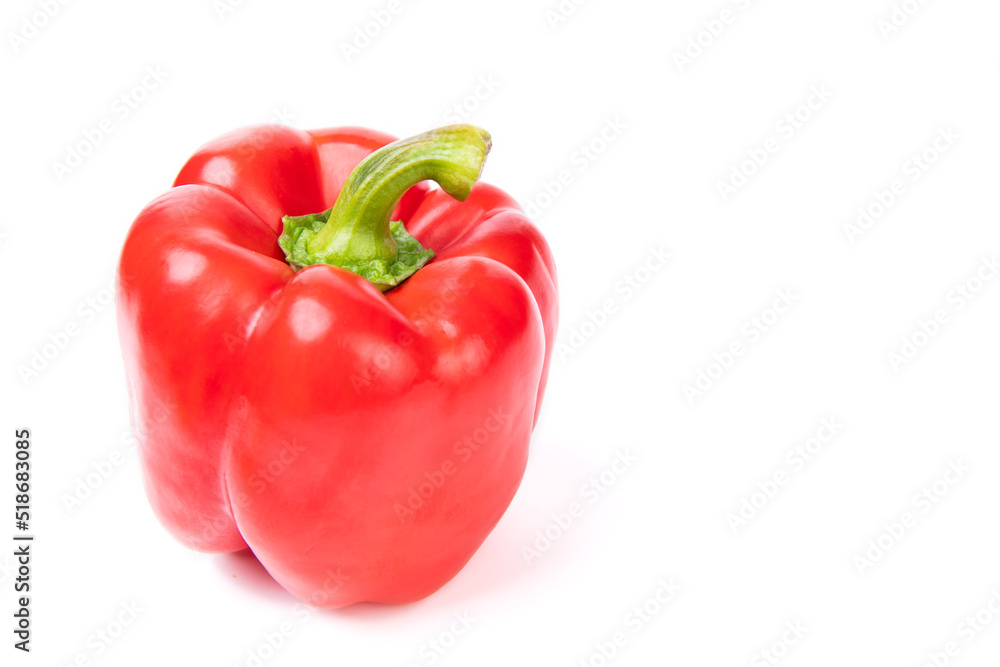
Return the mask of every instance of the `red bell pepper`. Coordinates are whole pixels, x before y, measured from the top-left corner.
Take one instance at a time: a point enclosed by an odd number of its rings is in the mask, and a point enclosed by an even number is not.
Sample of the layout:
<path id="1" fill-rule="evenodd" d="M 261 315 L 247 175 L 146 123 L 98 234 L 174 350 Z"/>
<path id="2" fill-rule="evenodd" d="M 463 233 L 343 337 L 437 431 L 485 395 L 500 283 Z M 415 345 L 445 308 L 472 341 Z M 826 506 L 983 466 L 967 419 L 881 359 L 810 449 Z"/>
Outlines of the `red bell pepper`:
<path id="1" fill-rule="evenodd" d="M 462 124 L 393 143 L 388 135 L 352 127 L 307 132 L 273 125 L 235 131 L 203 146 L 183 167 L 173 187 L 142 210 L 127 235 L 119 266 L 118 323 L 135 424 L 142 427 L 140 455 L 147 495 L 160 521 L 183 544 L 205 552 L 231 552 L 249 547 L 279 584 L 314 607 L 338 607 L 360 601 L 407 602 L 427 596 L 452 578 L 472 556 L 502 516 L 520 484 L 546 381 L 558 316 L 554 261 L 544 239 L 509 195 L 477 180 L 491 142 L 485 130 Z"/>

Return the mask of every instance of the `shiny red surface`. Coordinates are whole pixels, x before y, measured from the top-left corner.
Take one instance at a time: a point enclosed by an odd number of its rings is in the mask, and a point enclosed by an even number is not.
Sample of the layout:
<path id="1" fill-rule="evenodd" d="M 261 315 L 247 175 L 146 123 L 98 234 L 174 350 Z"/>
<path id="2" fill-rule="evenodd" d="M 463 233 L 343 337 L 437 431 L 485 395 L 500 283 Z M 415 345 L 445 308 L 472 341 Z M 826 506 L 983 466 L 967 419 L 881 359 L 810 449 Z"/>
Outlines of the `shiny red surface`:
<path id="1" fill-rule="evenodd" d="M 173 188 L 142 210 L 129 232 L 119 265 L 118 321 L 147 493 L 159 520 L 186 546 L 213 553 L 250 548 L 277 581 L 307 604 L 334 608 L 360 601 L 401 602 L 419 599 L 438 589 L 462 568 L 499 520 L 518 488 L 527 460 L 529 441 L 544 390 L 558 316 L 554 261 L 544 239 L 507 194 L 481 182 L 464 203 L 424 184 L 410 189 L 396 211 L 410 232 L 438 256 L 401 286 L 383 295 L 363 278 L 337 267 L 318 265 L 294 273 L 277 244 L 282 217 L 329 209 L 354 165 L 393 137 L 355 127 L 308 132 L 278 126 L 241 129 L 205 145 L 182 169 Z"/>

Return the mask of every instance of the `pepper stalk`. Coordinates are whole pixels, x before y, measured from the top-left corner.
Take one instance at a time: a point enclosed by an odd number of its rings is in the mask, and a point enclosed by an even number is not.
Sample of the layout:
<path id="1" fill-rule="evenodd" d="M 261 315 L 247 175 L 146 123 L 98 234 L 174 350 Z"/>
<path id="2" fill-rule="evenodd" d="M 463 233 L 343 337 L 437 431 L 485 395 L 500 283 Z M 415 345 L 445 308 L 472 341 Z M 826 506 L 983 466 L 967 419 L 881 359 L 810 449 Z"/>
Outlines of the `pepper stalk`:
<path id="1" fill-rule="evenodd" d="M 425 248 L 407 232 L 402 222 L 389 219 L 407 189 L 422 181 L 432 180 L 457 201 L 465 201 L 480 176 L 491 146 L 491 135 L 481 128 L 466 124 L 447 126 L 388 144 L 365 158 L 349 175 L 333 207 L 321 213 L 283 217 L 284 229 L 278 241 L 289 263 L 297 270 L 313 264 L 330 264 L 349 270 L 366 278 L 384 292 L 396 287 L 427 263 L 435 254 L 433 250 Z"/>

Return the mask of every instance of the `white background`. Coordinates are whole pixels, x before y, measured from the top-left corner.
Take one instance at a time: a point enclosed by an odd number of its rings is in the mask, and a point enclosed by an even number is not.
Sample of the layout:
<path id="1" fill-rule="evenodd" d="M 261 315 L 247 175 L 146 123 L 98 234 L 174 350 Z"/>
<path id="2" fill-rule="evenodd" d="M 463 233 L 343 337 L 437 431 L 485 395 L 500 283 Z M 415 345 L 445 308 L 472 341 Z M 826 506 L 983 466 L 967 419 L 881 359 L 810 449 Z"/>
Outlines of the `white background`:
<path id="1" fill-rule="evenodd" d="M 346 3 L 292 1 L 54 2 L 7 0 L 3 6 L 0 296 L 3 319 L 1 539 L 13 534 L 13 431 L 24 426 L 33 431 L 33 652 L 12 649 L 12 547 L 1 550 L 3 664 L 120 665 L 769 665 L 768 650 L 784 665 L 869 665 L 1000 664 L 1000 452 L 997 429 L 1000 286 L 985 262 L 1000 252 L 996 184 L 1000 5 L 986 0 L 907 3 L 891 32 L 892 1 L 586 2 L 560 17 L 557 2 L 434 0 Z M 523 485 L 504 519 L 466 568 L 439 592 L 420 603 L 295 614 L 296 602 L 246 555 L 214 556 L 187 551 L 166 534 L 148 508 L 130 439 L 125 384 L 109 288 L 125 231 L 139 210 L 167 187 L 198 145 L 237 126 L 278 121 L 304 129 L 357 124 L 404 137 L 459 119 L 490 129 L 495 144 L 483 178 L 539 209 L 534 217 L 554 250 L 560 278 L 561 341 Z M 21 377 L 33 356 L 73 323 L 80 329 L 35 376 Z M 68 174 L 55 167 L 108 117 L 113 128 Z M 793 452 L 815 435 L 825 419 L 843 425 L 806 463 Z M 865 230 L 848 233 L 862 206 L 876 212 L 896 179 L 900 193 Z M 392 19 L 354 55 L 344 53 L 374 13 Z M 718 187 L 737 169 L 753 174 L 724 199 Z M 593 503 L 582 487 L 603 473 L 609 484 Z M 584 510 L 567 529 L 553 524 L 575 502 Z M 715 377 L 698 397 L 684 392 L 704 371 Z M 775 319 L 768 311 L 781 290 L 794 304 Z M 681 590 L 664 605 L 654 597 L 670 579 Z M 118 617 L 131 622 L 109 646 L 96 633 L 117 630 Z M 624 452 L 635 461 L 620 475 L 606 472 Z M 672 256 L 665 266 L 643 267 L 660 248 Z M 648 602 L 650 612 L 640 624 L 631 610 Z M 920 343 L 901 364 L 905 339 Z M 91 474 L 117 460 L 106 480 Z M 771 323 L 752 336 L 755 316 Z"/>

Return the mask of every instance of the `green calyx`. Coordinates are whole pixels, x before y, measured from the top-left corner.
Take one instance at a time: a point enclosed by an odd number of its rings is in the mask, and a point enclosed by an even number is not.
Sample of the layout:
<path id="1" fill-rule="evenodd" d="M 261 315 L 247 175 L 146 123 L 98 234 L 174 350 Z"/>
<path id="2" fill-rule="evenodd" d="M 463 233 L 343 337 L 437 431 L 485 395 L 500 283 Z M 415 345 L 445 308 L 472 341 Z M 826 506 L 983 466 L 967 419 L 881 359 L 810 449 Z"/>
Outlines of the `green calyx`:
<path id="1" fill-rule="evenodd" d="M 451 125 L 392 143 L 373 153 L 360 163 L 348 177 L 333 208 L 320 213 L 283 217 L 284 229 L 278 241 L 289 263 L 296 269 L 315 264 L 336 265 L 365 277 L 384 292 L 397 286 L 427 263 L 436 253 L 425 248 L 408 233 L 401 221 L 391 221 L 390 217 L 401 198 L 410 187 L 424 180 L 435 180 L 446 193 L 463 202 L 478 179 L 491 146 L 490 133 L 471 125 Z"/>
<path id="2" fill-rule="evenodd" d="M 287 216 L 283 217 L 284 231 L 279 238 L 279 245 L 285 251 L 287 260 L 297 270 L 311 264 L 323 263 L 336 265 L 363 276 L 385 291 L 399 284 L 429 261 L 435 255 L 434 251 L 425 248 L 408 233 L 401 221 L 390 221 L 389 226 L 392 241 L 397 251 L 395 260 L 376 258 L 358 261 L 325 261 L 310 251 L 310 243 L 325 229 L 333 209 L 324 212 L 302 216 Z"/>

